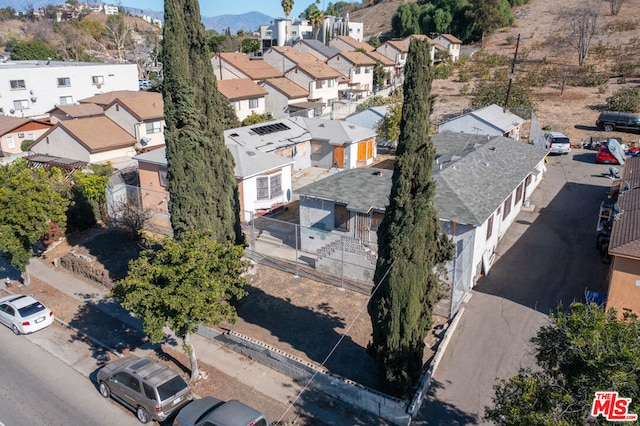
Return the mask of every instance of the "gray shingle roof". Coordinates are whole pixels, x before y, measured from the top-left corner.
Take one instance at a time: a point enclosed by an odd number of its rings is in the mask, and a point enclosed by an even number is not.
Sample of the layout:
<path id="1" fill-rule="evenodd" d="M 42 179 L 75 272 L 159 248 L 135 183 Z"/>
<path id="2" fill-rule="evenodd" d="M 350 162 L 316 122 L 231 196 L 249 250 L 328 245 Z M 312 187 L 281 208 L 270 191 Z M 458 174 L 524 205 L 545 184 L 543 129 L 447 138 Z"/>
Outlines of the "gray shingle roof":
<path id="1" fill-rule="evenodd" d="M 313 39 L 304 39 L 299 42 L 306 45 L 310 48 L 316 51 L 326 58 L 330 58 L 341 52 L 340 50 L 332 46 L 327 46 L 319 40 Z"/>
<path id="2" fill-rule="evenodd" d="M 494 104 L 479 109 L 459 117 L 453 119 L 439 126 L 440 131 L 444 130 L 458 132 L 464 132 L 470 134 L 488 135 L 503 134 L 524 123 L 524 120 L 520 117 L 507 111 L 503 111 L 503 108 Z"/>
<path id="3" fill-rule="evenodd" d="M 621 212 L 618 216 L 618 219 L 613 221 L 610 238 L 609 247 L 609 253 L 615 255 L 640 259 L 640 157 L 629 157 L 625 163 L 621 184 L 621 190 L 617 202 Z"/>
<path id="4" fill-rule="evenodd" d="M 433 177 L 437 184 L 435 203 L 440 218 L 478 226 L 485 222 L 513 191 L 534 169 L 545 158 L 547 151 L 538 147 L 499 136 L 476 146 L 459 156 L 455 156 L 453 152 L 447 152 L 455 161 L 445 168 L 440 169 L 434 167 Z M 372 174 L 378 169 L 360 168 L 341 172 L 297 190 L 297 194 L 342 202 L 347 204 L 348 209 L 366 213 L 370 208 L 379 208 L 382 201 L 387 205 L 391 186 L 392 171 L 381 170 L 382 176 Z M 441 137 L 440 143 L 447 142 Z"/>
<path id="5" fill-rule="evenodd" d="M 350 123 L 338 120 L 333 120 L 309 118 L 302 118 L 313 139 L 318 140 L 323 140 L 327 141 L 332 145 L 342 145 L 349 143 L 370 139 L 376 137 L 376 131 Z"/>

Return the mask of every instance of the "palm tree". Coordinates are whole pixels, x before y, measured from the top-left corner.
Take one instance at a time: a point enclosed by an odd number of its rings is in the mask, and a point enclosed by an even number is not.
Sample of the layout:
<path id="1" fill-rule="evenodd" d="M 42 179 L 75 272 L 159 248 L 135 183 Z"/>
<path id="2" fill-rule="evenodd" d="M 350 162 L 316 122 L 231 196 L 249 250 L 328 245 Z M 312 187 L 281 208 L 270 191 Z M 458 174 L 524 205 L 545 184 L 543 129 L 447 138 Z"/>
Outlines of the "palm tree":
<path id="1" fill-rule="evenodd" d="M 282 0 L 281 2 L 281 6 L 282 6 L 286 21 L 285 22 L 285 33 L 283 45 L 286 45 L 288 32 L 288 27 L 287 29 L 288 21 L 288 17 L 292 10 L 294 5 L 294 0 Z"/>
<path id="2" fill-rule="evenodd" d="M 318 39 L 318 34 L 324 20 L 324 15 L 323 11 L 322 11 L 316 7 L 312 10 L 310 11 L 309 16 L 307 16 L 313 27 L 316 30 L 315 39 Z"/>

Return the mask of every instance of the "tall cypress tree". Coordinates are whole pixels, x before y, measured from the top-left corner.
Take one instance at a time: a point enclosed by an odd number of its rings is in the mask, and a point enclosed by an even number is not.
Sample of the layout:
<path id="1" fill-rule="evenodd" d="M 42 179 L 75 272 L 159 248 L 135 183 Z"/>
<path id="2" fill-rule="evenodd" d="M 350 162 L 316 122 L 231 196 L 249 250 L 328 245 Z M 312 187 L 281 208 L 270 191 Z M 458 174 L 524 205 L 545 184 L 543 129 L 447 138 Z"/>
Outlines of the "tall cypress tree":
<path id="1" fill-rule="evenodd" d="M 432 325 L 432 309 L 438 298 L 440 283 L 436 268 L 453 257 L 453 245 L 442 231 L 434 205 L 435 183 L 432 177 L 435 149 L 429 138 L 431 103 L 430 91 L 432 82 L 428 42 L 413 39 L 411 43 L 405 68 L 404 101 L 389 204 L 386 209 L 384 218 L 378 230 L 379 254 L 374 280 L 379 286 L 373 293 L 368 306 L 373 332 L 369 350 L 374 357 L 384 381 L 392 392 L 399 395 L 406 395 L 419 375 L 423 364 L 424 341 Z"/>
<path id="2" fill-rule="evenodd" d="M 218 241 L 230 240 L 239 243 L 243 241 L 239 220 L 237 186 L 234 174 L 234 160 L 224 142 L 223 125 L 228 119 L 228 114 L 218 91 L 197 0 L 165 0 L 165 15 L 163 57 L 164 82 L 163 87 L 164 109 L 166 125 L 165 136 L 168 168 L 167 187 L 171 197 L 168 205 L 174 234 L 178 238 L 189 230 L 210 230 Z"/>

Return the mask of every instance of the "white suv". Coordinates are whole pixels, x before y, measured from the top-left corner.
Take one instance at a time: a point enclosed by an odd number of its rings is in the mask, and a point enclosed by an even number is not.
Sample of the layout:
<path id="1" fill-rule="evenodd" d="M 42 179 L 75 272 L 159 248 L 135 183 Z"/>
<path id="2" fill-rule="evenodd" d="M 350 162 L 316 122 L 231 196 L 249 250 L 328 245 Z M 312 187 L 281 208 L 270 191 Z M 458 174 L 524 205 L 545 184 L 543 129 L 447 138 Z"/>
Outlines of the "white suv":
<path id="1" fill-rule="evenodd" d="M 550 150 L 550 153 L 557 154 L 568 154 L 571 149 L 570 139 L 562 133 L 558 132 L 549 132 L 545 134 L 545 148 Z"/>

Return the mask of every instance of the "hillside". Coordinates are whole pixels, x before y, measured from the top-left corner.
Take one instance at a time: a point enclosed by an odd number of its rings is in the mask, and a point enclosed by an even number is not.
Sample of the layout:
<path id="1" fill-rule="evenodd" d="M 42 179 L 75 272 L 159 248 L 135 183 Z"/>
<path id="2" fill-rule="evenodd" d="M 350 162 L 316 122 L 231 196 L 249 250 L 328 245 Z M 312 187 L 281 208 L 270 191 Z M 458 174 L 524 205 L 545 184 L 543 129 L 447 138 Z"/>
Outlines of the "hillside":
<path id="1" fill-rule="evenodd" d="M 364 37 L 376 36 L 380 36 L 391 32 L 391 20 L 397 9 L 401 4 L 417 2 L 417 0 L 388 0 L 372 6 L 354 11 L 349 16 L 351 21 L 364 23 Z"/>

